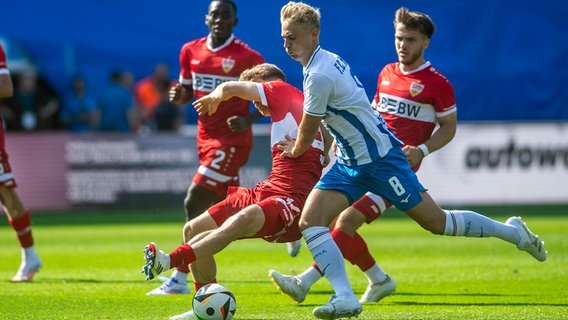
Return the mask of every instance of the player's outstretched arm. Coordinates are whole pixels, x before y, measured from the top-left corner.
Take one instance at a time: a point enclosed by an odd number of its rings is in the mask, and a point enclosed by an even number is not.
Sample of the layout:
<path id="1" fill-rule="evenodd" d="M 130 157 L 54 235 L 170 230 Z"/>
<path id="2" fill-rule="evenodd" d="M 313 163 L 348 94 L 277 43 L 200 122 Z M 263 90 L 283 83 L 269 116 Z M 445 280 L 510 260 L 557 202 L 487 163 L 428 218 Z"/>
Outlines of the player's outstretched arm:
<path id="1" fill-rule="evenodd" d="M 209 94 L 194 101 L 193 106 L 200 115 L 204 115 L 206 114 L 211 115 L 215 113 L 220 103 L 234 97 L 238 97 L 246 100 L 259 101 L 260 99 L 260 93 L 258 92 L 257 83 L 246 81 L 229 81 L 220 85 Z"/>

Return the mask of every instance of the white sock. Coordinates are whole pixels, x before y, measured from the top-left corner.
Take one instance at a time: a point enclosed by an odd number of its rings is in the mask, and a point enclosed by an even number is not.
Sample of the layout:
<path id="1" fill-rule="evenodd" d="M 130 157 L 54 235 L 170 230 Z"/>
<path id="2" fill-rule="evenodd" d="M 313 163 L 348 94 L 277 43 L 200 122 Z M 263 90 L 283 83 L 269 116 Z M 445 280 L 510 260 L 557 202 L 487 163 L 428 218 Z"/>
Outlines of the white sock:
<path id="1" fill-rule="evenodd" d="M 332 238 L 328 227 L 310 227 L 302 232 L 302 233 L 313 258 L 324 275 L 329 281 L 334 289 L 335 293 L 339 296 L 344 296 L 356 298 L 352 289 L 346 273 L 344 260 L 341 252 Z"/>
<path id="2" fill-rule="evenodd" d="M 373 284 L 377 283 L 381 283 L 387 279 L 387 275 L 381 267 L 376 263 L 373 266 L 365 271 L 364 272 L 368 279 L 369 283 Z"/>
<path id="3" fill-rule="evenodd" d="M 188 274 L 177 270 L 176 268 L 172 273 L 170 278 L 174 278 L 179 284 L 187 283 L 188 279 Z"/>
<path id="4" fill-rule="evenodd" d="M 496 237 L 514 244 L 517 244 L 519 240 L 519 236 L 516 227 L 499 222 L 472 211 L 458 210 L 445 210 L 446 214 L 446 227 L 445 225 L 444 235 L 474 237 Z"/>
<path id="5" fill-rule="evenodd" d="M 315 268 L 311 266 L 302 273 L 298 275 L 297 275 L 300 279 L 304 288 L 308 290 L 320 279 L 323 277 L 321 273 Z"/>
<path id="6" fill-rule="evenodd" d="M 22 261 L 35 260 L 40 260 L 35 250 L 35 246 L 33 245 L 31 246 L 26 248 L 22 248 L 21 253 Z"/>

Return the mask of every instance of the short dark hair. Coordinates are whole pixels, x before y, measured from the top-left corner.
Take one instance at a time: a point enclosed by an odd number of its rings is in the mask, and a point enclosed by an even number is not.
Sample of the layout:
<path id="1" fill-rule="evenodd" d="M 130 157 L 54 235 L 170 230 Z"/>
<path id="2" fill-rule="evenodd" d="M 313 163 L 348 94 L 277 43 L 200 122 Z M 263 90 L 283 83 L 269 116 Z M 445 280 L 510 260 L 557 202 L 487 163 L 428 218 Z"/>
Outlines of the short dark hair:
<path id="1" fill-rule="evenodd" d="M 414 29 L 418 30 L 430 39 L 436 29 L 435 25 L 431 18 L 427 15 L 421 12 L 411 12 L 405 7 L 401 7 L 396 11 L 394 23 L 395 27 L 399 23 L 410 29 Z"/>
<path id="2" fill-rule="evenodd" d="M 231 5 L 234 11 L 235 15 L 237 14 L 237 7 L 233 0 L 212 0 L 211 3 L 216 2 L 221 2 L 226 3 Z"/>

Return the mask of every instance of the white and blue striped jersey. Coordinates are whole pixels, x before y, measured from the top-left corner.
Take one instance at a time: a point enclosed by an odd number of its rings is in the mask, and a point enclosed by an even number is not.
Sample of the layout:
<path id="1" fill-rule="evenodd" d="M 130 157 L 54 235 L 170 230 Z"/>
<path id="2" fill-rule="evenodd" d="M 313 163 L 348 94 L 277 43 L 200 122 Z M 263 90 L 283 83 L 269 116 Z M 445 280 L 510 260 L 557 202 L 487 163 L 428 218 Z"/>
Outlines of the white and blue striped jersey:
<path id="1" fill-rule="evenodd" d="M 335 54 L 318 47 L 303 70 L 304 106 L 304 113 L 314 116 L 322 117 L 324 124 L 335 139 L 337 147 L 336 151 L 337 161 L 342 164 L 349 166 L 363 165 L 385 156 L 394 145 L 403 145 L 387 128 L 385 123 L 380 114 L 373 110 L 362 84 L 353 73 L 350 67 L 342 58 Z"/>

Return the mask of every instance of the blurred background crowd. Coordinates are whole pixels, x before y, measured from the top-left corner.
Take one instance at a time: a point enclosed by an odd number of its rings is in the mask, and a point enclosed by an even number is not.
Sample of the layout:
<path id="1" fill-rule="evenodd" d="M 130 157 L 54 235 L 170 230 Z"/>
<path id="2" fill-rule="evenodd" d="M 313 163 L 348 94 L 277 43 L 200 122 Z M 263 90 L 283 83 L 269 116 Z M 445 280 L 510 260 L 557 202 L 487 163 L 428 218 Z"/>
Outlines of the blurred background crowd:
<path id="1" fill-rule="evenodd" d="M 168 102 L 168 88 L 177 81 L 179 70 L 179 49 L 185 42 L 207 35 L 204 19 L 209 1 L 171 1 L 166 5 L 150 1 L 85 1 L 74 3 L 33 1 L 15 2 L 3 4 L 6 13 L 0 21 L 0 40 L 6 51 L 15 86 L 14 97 L 0 101 L 7 131 L 69 130 L 74 132 L 97 131 L 143 132 L 160 131 L 178 131 L 180 127 L 196 123 L 197 116 L 190 106 L 176 106 Z M 487 0 L 458 2 L 444 0 L 432 2 L 414 1 L 379 2 L 370 0 L 359 1 L 354 5 L 339 1 L 315 1 L 307 1 L 322 10 L 323 19 L 321 45 L 332 49 L 349 60 L 372 100 L 379 70 L 386 64 L 397 59 L 393 48 L 392 14 L 400 5 L 428 13 L 439 26 L 427 56 L 454 84 L 459 111 L 458 121 L 568 121 L 568 94 L 561 70 L 568 63 L 568 45 L 564 36 L 568 28 L 562 19 L 568 12 L 567 5 L 557 1 L 532 2 L 523 0 L 512 5 Z M 284 52 L 279 27 L 279 8 L 288 1 L 269 1 L 259 10 L 253 2 L 237 1 L 239 22 L 234 32 L 270 62 L 280 65 L 293 85 L 301 88 L 302 72 Z"/>

